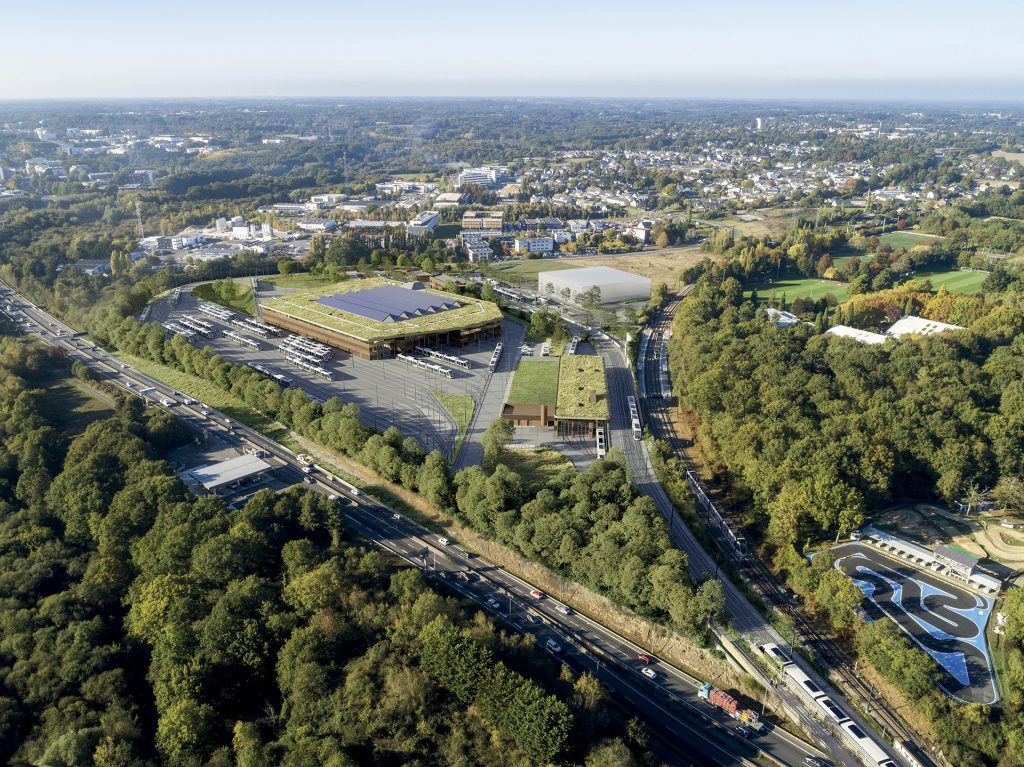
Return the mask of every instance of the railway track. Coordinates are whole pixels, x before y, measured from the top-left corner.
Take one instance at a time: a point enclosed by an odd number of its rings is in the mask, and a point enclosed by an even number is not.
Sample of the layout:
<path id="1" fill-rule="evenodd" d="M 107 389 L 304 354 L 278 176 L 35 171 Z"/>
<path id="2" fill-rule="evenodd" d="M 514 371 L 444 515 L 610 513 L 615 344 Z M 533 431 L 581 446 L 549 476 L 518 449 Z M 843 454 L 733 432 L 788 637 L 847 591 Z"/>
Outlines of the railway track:
<path id="1" fill-rule="evenodd" d="M 834 643 L 827 641 L 793 605 L 789 593 L 757 555 L 740 557 L 729 543 L 716 534 L 714 525 L 706 528 L 715 538 L 720 550 L 748 586 L 771 608 L 789 619 L 795 628 L 800 643 L 816 661 L 818 666 L 834 673 L 842 682 L 847 694 L 852 696 L 860 707 L 877 721 L 892 739 L 911 746 L 915 757 L 925 766 L 933 763 L 917 744 L 917 737 L 896 711 L 883 700 L 857 675 L 848 655 L 835 647 Z M 675 456 L 681 459 L 688 469 L 697 470 L 689 454 L 690 444 L 680 436 L 670 412 L 672 398 L 663 396 L 660 356 L 664 353 L 662 341 L 671 328 L 680 303 L 691 291 L 693 286 L 687 286 L 679 295 L 663 307 L 650 323 L 644 359 L 640 360 L 646 395 L 640 401 L 652 436 L 667 443 Z M 715 497 L 717 488 L 708 487 L 709 493 Z"/>

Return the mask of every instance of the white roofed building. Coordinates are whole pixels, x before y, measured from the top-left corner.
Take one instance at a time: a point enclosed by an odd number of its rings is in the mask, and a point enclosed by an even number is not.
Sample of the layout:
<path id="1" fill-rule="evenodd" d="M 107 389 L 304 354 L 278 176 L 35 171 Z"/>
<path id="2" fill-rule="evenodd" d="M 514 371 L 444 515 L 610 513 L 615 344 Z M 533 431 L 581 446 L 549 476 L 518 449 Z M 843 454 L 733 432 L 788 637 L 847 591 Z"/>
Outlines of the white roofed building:
<path id="1" fill-rule="evenodd" d="M 862 343 L 871 344 L 882 344 L 887 340 L 887 336 L 880 334 L 844 325 L 837 325 L 826 330 L 826 334 L 840 337 L 851 338 Z"/>
<path id="2" fill-rule="evenodd" d="M 650 299 L 651 291 L 651 282 L 649 278 L 612 268 L 602 266 L 545 272 L 538 273 L 538 291 L 541 296 L 549 295 L 556 300 L 566 300 L 563 291 L 568 290 L 569 301 L 578 304 L 584 302 L 582 296 L 595 287 L 601 292 L 597 302 L 602 305 L 633 301 L 646 301 Z M 549 293 L 547 285 L 553 285 L 553 290 Z"/>
<path id="3" fill-rule="evenodd" d="M 243 483 L 252 483 L 262 481 L 266 473 L 272 471 L 273 467 L 261 458 L 251 454 L 246 454 L 225 461 L 189 470 L 187 476 L 209 493 L 220 494 L 239 487 Z"/>
<path id="4" fill-rule="evenodd" d="M 925 335 L 963 329 L 962 326 L 936 321 L 908 314 L 893 324 L 887 331 L 888 336 L 898 337 L 906 335 Z"/>

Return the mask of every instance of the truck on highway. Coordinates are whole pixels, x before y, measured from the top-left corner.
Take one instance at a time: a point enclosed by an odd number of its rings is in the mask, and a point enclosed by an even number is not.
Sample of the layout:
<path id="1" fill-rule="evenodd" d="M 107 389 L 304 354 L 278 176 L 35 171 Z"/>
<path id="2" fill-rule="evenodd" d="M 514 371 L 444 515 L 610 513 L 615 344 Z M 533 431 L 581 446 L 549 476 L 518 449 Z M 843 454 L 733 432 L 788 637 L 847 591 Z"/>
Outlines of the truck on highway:
<path id="1" fill-rule="evenodd" d="M 750 730 L 761 731 L 764 727 L 757 713 L 749 709 L 743 709 L 738 701 L 732 696 L 708 683 L 703 683 L 698 690 L 699 698 L 722 710 L 734 719 L 743 722 Z"/>

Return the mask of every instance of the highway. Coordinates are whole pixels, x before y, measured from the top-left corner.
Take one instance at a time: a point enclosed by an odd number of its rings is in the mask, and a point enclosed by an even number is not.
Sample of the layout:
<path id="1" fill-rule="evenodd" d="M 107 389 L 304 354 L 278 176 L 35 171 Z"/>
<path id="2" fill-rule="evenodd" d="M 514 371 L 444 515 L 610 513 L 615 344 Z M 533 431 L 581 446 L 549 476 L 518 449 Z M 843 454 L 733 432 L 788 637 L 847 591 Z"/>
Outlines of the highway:
<path id="1" fill-rule="evenodd" d="M 430 577 L 471 600 L 516 630 L 534 635 L 541 646 L 553 638 L 562 648 L 555 656 L 578 670 L 590 670 L 602 680 L 622 709 L 641 717 L 664 745 L 658 745 L 659 756 L 672 764 L 747 765 L 760 748 L 783 765 L 803 765 L 805 756 L 823 754 L 780 729 L 770 729 L 749 742 L 736 732 L 737 723 L 722 712 L 697 701 L 695 690 L 698 681 L 656 658 L 652 650 L 641 647 L 551 598 L 534 599 L 529 594 L 535 587 L 479 557 L 462 558 L 455 545 L 443 547 L 432 532 L 320 468 L 310 478 L 316 488 L 345 502 L 348 529 L 418 566 Z M 167 408 L 188 424 L 238 448 L 254 446 L 274 457 L 279 476 L 302 481 L 302 463 L 285 447 L 201 403 L 184 405 L 173 389 L 111 357 L 85 339 L 74 337 L 75 331 L 0 283 L 0 304 L 17 303 L 15 316 L 32 324 L 24 329 L 93 368 L 104 378 L 136 392 L 152 386 L 152 396 L 172 398 L 176 403 Z M 655 681 L 641 675 L 645 665 L 637 658 L 642 652 L 654 658 Z"/>

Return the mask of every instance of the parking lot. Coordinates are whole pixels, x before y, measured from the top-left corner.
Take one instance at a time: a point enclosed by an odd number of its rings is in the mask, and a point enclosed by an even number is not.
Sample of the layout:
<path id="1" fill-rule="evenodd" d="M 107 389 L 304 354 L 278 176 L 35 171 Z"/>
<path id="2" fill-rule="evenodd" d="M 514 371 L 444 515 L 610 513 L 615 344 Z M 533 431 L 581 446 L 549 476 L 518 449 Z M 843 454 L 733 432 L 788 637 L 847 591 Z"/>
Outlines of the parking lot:
<path id="1" fill-rule="evenodd" d="M 450 379 L 430 370 L 414 367 L 397 359 L 367 360 L 336 350 L 324 366 L 334 377 L 330 381 L 292 365 L 279 347 L 288 334 L 283 332 L 276 338 L 262 339 L 233 327 L 228 323 L 197 312 L 200 301 L 184 290 L 175 303 L 170 295 L 151 304 L 148 320 L 164 323 L 175 321 L 185 316 L 202 319 L 215 327 L 213 338 L 195 337 L 194 344 L 212 346 L 225 360 L 240 364 L 254 363 L 291 378 L 293 383 L 321 402 L 334 396 L 359 405 L 363 422 L 381 431 L 393 425 L 408 435 L 416 437 L 427 450 L 437 449 L 450 457 L 458 436 L 457 423 L 435 396 L 437 391 L 472 397 L 477 415 L 468 442 L 479 435 L 499 413 L 510 356 L 522 339 L 522 327 L 506 321 L 502 327 L 503 338 L 481 342 L 465 348 L 443 348 L 444 352 L 466 358 L 472 364 L 469 370 L 455 369 Z M 505 351 L 497 375 L 492 376 L 488 363 L 498 340 L 503 340 Z M 227 329 L 259 342 L 259 351 L 240 345 L 224 335 Z M 500 379 L 491 387 L 491 377 Z"/>

